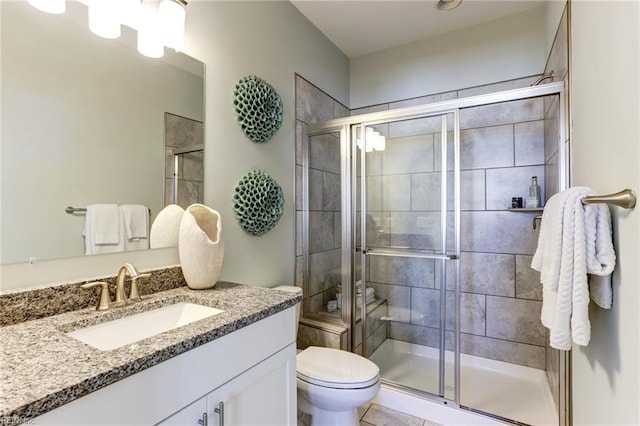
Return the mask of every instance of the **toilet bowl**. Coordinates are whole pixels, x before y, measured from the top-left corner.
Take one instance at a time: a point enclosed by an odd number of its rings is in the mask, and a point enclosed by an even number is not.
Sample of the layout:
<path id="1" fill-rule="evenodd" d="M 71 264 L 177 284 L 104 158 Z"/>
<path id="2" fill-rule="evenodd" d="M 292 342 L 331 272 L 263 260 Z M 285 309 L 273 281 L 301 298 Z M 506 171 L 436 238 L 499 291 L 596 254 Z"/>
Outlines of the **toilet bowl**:
<path id="1" fill-rule="evenodd" d="M 311 415 L 311 426 L 338 425 L 355 426 L 359 424 L 357 408 L 371 402 L 378 393 L 380 386 L 379 370 L 376 364 L 356 354 L 336 349 L 310 346 L 297 355 L 297 381 L 298 407 L 300 411 Z"/>
<path id="2" fill-rule="evenodd" d="M 379 369 L 376 364 L 361 356 L 350 352 L 329 348 L 311 346 L 297 354 L 296 360 L 298 408 L 301 412 L 311 415 L 311 426 L 332 426 L 336 425 L 353 426 L 359 425 L 357 408 L 371 402 L 378 393 L 380 386 Z M 280 286 L 275 289 L 302 294 L 300 287 Z M 296 305 L 297 318 L 299 321 L 299 305 Z"/>

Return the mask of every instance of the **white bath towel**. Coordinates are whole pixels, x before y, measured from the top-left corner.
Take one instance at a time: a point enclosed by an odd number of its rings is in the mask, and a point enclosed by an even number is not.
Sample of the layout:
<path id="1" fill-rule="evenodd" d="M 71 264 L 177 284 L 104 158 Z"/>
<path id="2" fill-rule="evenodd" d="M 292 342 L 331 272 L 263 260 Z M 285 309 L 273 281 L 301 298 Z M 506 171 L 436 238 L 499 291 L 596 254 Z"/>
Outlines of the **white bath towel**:
<path id="1" fill-rule="evenodd" d="M 586 347 L 590 339 L 590 325 L 588 317 L 589 291 L 587 280 L 587 273 L 604 277 L 610 276 L 615 265 L 615 255 L 611 238 L 611 225 L 608 207 L 604 204 L 596 204 L 582 205 L 582 198 L 593 193 L 592 189 L 585 187 L 574 187 L 555 195 L 548 201 L 543 213 L 542 226 L 539 237 L 538 246 L 532 261 L 532 268 L 541 272 L 541 282 L 543 286 L 543 303 L 541 317 L 543 325 L 550 329 L 550 345 L 556 349 L 569 350 L 573 342 Z M 592 288 L 592 297 L 597 304 L 605 308 L 611 305 L 611 291 L 610 280 L 600 278 L 596 288 Z"/>
<path id="2" fill-rule="evenodd" d="M 125 246 L 125 251 L 140 250 L 149 248 L 149 210 L 147 206 L 138 204 L 127 204 L 120 206 L 122 234 Z"/>
<path id="3" fill-rule="evenodd" d="M 175 204 L 170 204 L 160 211 L 153 222 L 150 232 L 150 248 L 174 247 L 178 245 L 179 231 L 180 225 L 184 212 L 185 212 L 183 208 Z"/>
<path id="4" fill-rule="evenodd" d="M 366 295 L 367 297 L 372 296 L 374 296 L 375 292 L 375 289 L 371 287 L 367 287 L 366 290 Z M 357 296 L 362 294 L 362 290 L 361 287 L 358 287 L 356 291 Z"/>
<path id="5" fill-rule="evenodd" d="M 95 204 L 87 206 L 84 229 L 83 233 L 85 237 L 85 254 L 89 255 L 103 253 L 118 252 L 124 250 L 124 242 L 121 238 L 120 231 L 120 213 L 117 204 Z"/>

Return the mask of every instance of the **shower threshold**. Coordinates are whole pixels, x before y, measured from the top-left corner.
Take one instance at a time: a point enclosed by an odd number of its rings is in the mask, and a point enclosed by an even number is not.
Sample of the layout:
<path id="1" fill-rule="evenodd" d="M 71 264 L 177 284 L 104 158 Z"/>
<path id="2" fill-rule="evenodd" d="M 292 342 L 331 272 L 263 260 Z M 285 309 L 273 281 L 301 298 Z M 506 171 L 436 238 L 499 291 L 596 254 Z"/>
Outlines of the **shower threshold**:
<path id="1" fill-rule="evenodd" d="M 531 425 L 558 425 L 558 417 L 554 402 L 547 381 L 545 371 L 465 354 L 461 354 L 461 374 L 460 405 L 492 415 Z M 379 366 L 382 379 L 406 387 L 434 394 L 438 394 L 438 349 L 395 340 L 387 339 L 369 358 Z M 454 378 L 453 353 L 448 350 L 445 357 L 445 397 L 453 399 L 453 382 Z"/>

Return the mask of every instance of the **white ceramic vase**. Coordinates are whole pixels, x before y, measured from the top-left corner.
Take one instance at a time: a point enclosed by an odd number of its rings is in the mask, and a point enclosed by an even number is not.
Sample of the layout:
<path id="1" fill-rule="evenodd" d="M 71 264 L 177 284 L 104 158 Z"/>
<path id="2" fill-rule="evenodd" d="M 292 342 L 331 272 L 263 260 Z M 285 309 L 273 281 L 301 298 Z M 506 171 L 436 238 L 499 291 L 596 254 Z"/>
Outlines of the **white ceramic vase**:
<path id="1" fill-rule="evenodd" d="M 153 222 L 150 231 L 150 248 L 174 247 L 178 245 L 179 231 L 181 221 L 184 214 L 184 209 L 176 204 L 170 204 L 160 211 Z"/>
<path id="2" fill-rule="evenodd" d="M 221 217 L 219 212 L 201 204 L 193 204 L 185 210 L 180 225 L 178 245 L 179 256 L 184 277 L 189 287 L 193 289 L 205 289 L 214 287 L 218 280 L 223 263 L 224 249 Z"/>

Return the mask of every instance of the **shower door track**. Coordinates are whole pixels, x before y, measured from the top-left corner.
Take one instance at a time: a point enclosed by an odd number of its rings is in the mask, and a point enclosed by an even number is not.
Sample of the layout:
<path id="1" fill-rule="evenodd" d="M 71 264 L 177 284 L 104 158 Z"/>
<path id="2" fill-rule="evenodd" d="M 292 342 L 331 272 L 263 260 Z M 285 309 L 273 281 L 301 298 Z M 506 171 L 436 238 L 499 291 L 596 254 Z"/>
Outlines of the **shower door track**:
<path id="1" fill-rule="evenodd" d="M 344 127 L 364 123 L 371 125 L 379 124 L 387 121 L 404 120 L 434 115 L 442 115 L 459 109 L 517 100 L 521 100 L 549 95 L 564 95 L 564 82 L 556 82 L 530 87 L 522 88 L 469 97 L 438 102 L 424 105 L 401 108 L 393 110 L 370 113 L 335 119 L 319 123 L 312 123 L 308 125 L 307 134 L 311 136 L 330 131 L 339 131 Z"/>

